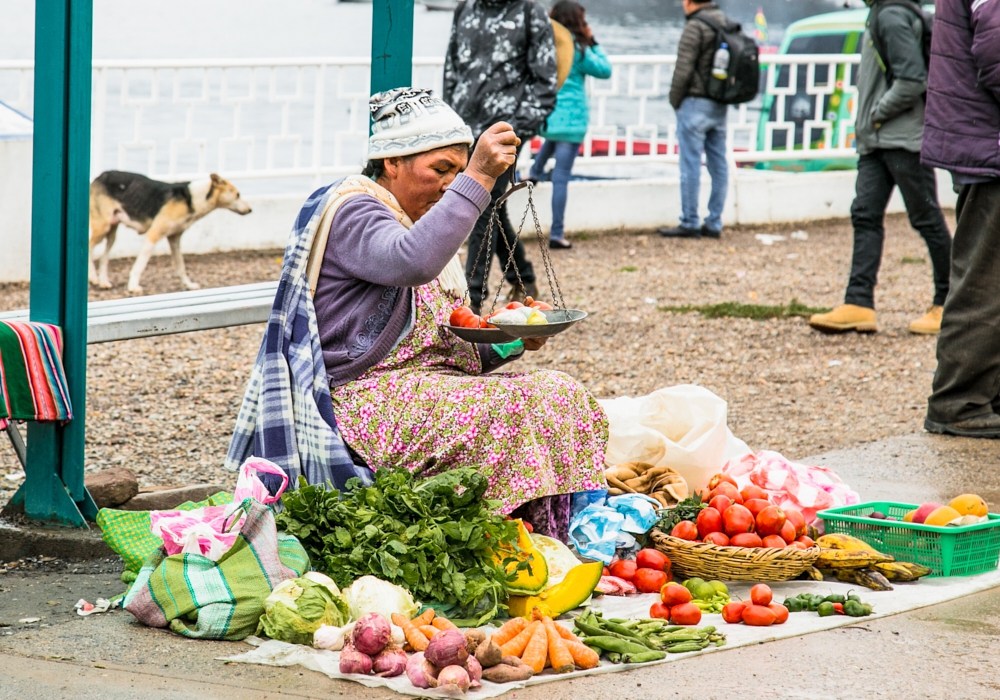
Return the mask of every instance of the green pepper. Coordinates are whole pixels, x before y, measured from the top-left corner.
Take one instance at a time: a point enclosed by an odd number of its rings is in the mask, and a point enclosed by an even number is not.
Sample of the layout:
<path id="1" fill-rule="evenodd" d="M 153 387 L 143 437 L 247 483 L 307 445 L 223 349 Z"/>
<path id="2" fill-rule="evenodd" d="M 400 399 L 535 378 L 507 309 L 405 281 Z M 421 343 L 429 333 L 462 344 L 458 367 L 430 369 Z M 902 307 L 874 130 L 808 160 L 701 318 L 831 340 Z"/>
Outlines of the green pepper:
<path id="1" fill-rule="evenodd" d="M 861 605 L 864 611 L 864 616 L 868 616 L 872 614 L 873 609 L 871 605 L 866 603 Z"/>
<path id="2" fill-rule="evenodd" d="M 816 610 L 821 618 L 822 617 L 831 616 L 835 614 L 836 611 L 832 602 L 825 601 L 817 606 Z"/>
<path id="3" fill-rule="evenodd" d="M 849 601 L 844 604 L 844 612 L 847 616 L 854 617 L 860 617 L 865 616 L 864 607 L 861 603 L 854 601 Z"/>
<path id="4" fill-rule="evenodd" d="M 856 602 L 861 603 L 862 602 L 860 597 L 856 594 L 850 593 L 847 597 L 848 600 L 852 600 Z"/>
<path id="5" fill-rule="evenodd" d="M 824 602 L 844 604 L 846 599 L 843 595 L 836 594 L 832 594 L 825 597 Z"/>
<path id="6" fill-rule="evenodd" d="M 801 600 L 797 598 L 785 598 L 783 605 L 791 612 L 801 612 L 802 610 L 803 604 Z"/>

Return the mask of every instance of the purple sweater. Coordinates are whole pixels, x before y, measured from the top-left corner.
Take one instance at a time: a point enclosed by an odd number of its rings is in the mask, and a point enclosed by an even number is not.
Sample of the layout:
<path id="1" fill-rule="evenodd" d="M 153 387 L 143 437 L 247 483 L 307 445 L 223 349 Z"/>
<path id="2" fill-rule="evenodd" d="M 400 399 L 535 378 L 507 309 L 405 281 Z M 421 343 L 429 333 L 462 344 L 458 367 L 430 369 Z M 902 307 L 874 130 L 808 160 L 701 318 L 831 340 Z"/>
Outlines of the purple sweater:
<path id="1" fill-rule="evenodd" d="M 949 170 L 960 175 L 987 178 L 1000 177 L 1000 0 L 984 2 L 973 0 L 937 0 L 929 71 L 922 153 L 922 163 Z"/>
<path id="2" fill-rule="evenodd" d="M 465 241 L 477 220 L 490 204 L 490 193 L 471 177 L 460 173 L 438 203 L 408 230 L 400 224 L 388 207 L 370 195 L 356 195 L 341 205 L 334 217 L 314 298 L 323 354 L 331 387 L 339 386 L 354 380 L 386 358 L 405 329 L 411 315 L 411 288 L 429 283 L 437 277 Z M 488 345 L 479 345 L 484 372 L 504 363 Z"/>

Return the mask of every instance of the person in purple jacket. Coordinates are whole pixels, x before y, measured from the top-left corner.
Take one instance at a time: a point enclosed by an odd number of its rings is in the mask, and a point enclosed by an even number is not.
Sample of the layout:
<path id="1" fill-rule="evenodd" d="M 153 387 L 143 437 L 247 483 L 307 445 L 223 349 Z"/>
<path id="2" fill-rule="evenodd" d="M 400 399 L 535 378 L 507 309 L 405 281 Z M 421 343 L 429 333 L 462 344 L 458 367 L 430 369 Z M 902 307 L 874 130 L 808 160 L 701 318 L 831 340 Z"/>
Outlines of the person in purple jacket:
<path id="1" fill-rule="evenodd" d="M 503 345 L 474 344 L 461 340 L 444 327 L 453 311 L 462 306 L 467 289 L 458 251 L 489 204 L 494 183 L 513 164 L 520 140 L 505 121 L 489 127 L 478 140 L 470 159 L 471 131 L 461 118 L 428 90 L 402 88 L 372 96 L 373 128 L 369 143 L 369 160 L 362 175 L 347 177 L 338 184 L 323 219 L 331 221 L 325 242 L 322 222 L 314 246 L 319 269 L 310 275 L 319 333 L 337 422 L 346 443 L 371 467 L 402 466 L 426 476 L 461 467 L 472 467 L 489 476 L 488 498 L 499 501 L 502 514 L 518 510 L 537 528 L 565 540 L 570 510 L 569 493 L 602 488 L 608 422 L 598 402 L 575 379 L 557 371 L 494 372 L 527 350 L 539 350 L 545 341 L 529 340 Z"/>
<path id="2" fill-rule="evenodd" d="M 949 294 L 945 303 L 937 349 L 937 365 L 924 428 L 931 432 L 971 437 L 1000 438 L 1000 280 L 1000 0 L 937 0 L 929 71 L 922 157 L 923 164 L 950 170 L 959 195 L 956 210 L 957 223 L 953 243 Z"/>

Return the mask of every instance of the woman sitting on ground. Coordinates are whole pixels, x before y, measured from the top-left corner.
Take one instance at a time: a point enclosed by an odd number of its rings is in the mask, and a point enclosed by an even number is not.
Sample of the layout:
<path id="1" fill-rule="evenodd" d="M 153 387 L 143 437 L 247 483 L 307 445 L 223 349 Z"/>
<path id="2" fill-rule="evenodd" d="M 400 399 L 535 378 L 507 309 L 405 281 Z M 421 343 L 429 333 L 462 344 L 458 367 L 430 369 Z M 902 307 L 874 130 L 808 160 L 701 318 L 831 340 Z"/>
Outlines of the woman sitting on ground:
<path id="1" fill-rule="evenodd" d="M 471 132 L 458 116 L 429 91 L 405 88 L 375 95 L 371 103 L 374 125 L 364 175 L 347 177 L 337 185 L 325 217 L 333 215 L 327 241 L 313 248 L 323 251 L 313 298 L 336 421 L 346 444 L 371 467 L 402 466 L 427 476 L 454 468 L 473 467 L 489 477 L 487 497 L 501 501 L 503 514 L 533 500 L 525 515 L 534 525 L 564 539 L 569 516 L 569 493 L 604 488 L 603 463 L 608 423 L 597 401 L 570 376 L 557 371 L 494 372 L 527 350 L 539 350 L 545 340 L 517 342 L 514 347 L 467 343 L 443 327 L 453 310 L 462 305 L 466 282 L 457 252 L 488 205 L 494 181 L 514 163 L 519 140 L 508 123 L 498 123 L 483 134 L 470 158 Z"/>

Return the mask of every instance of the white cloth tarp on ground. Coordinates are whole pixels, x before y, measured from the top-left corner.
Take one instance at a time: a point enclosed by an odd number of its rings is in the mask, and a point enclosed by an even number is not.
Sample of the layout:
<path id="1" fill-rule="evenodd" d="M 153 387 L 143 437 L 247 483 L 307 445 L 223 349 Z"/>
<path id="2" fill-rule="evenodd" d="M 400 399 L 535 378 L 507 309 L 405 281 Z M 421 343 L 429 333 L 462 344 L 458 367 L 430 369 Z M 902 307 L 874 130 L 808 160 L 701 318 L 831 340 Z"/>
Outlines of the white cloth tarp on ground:
<path id="1" fill-rule="evenodd" d="M 727 636 L 727 645 L 684 654 L 668 654 L 667 658 L 654 664 L 666 663 L 690 656 L 791 637 L 853 624 L 944 602 L 1000 586 L 1000 570 L 976 576 L 927 579 L 907 584 L 896 584 L 893 591 L 877 592 L 838 582 L 795 581 L 771 584 L 776 603 L 804 592 L 826 595 L 853 591 L 874 607 L 873 615 L 866 618 L 855 618 L 838 615 L 823 618 L 812 612 L 791 613 L 786 624 L 767 627 L 753 627 L 742 624 L 725 624 L 719 615 L 704 615 L 700 626 L 714 625 Z M 243 654 L 218 659 L 223 661 L 278 666 L 299 666 L 325 674 L 331 678 L 354 681 L 369 687 L 386 687 L 402 694 L 426 697 L 452 697 L 443 691 L 415 688 L 404 675 L 392 679 L 339 673 L 339 653 L 276 641 L 247 638 L 256 648 Z M 496 684 L 484 681 L 482 688 L 468 691 L 468 698 L 493 698 L 521 687 L 597 674 L 619 672 L 651 665 L 616 665 L 603 660 L 596 669 L 557 675 L 549 670 L 525 682 Z M 654 593 L 624 597 L 596 597 L 591 607 L 609 618 L 646 618 L 651 604 L 659 598 Z M 729 586 L 733 599 L 749 599 L 749 583 L 737 583 Z M 557 621 L 572 630 L 572 620 Z M 495 628 L 488 627 L 483 630 L 490 634 Z"/>

